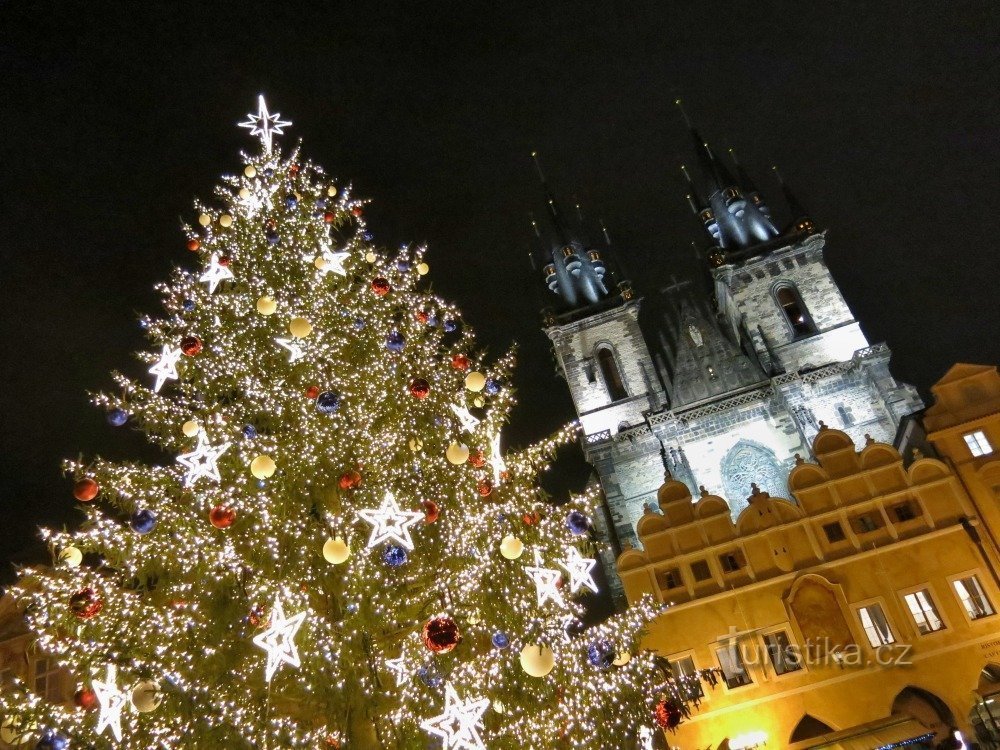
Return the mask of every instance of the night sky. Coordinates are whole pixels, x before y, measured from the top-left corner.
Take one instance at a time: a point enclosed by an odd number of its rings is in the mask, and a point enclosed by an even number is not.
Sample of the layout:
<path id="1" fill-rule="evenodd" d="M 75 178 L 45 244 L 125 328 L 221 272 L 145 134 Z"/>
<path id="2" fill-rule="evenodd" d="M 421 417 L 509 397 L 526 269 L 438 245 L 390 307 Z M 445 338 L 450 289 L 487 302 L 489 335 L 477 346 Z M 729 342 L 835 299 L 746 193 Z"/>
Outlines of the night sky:
<path id="1" fill-rule="evenodd" d="M 178 1 L 163 3 L 3 3 L 0 7 L 0 343 L 0 562 L 30 556 L 37 524 L 60 525 L 79 517 L 59 461 L 74 456 L 155 457 L 139 434 L 109 427 L 86 393 L 111 386 L 109 370 L 143 373 L 130 353 L 144 346 L 136 314 L 160 310 L 152 288 L 176 264 L 191 264 L 179 226 L 196 194 L 209 199 L 220 174 L 239 169 L 238 152 L 255 144 L 235 123 L 253 109 L 258 91 L 293 124 L 285 143 L 304 138 L 304 153 L 373 200 L 368 223 L 380 243 L 427 242 L 434 290 L 459 304 L 492 354 L 520 344 L 520 403 L 508 435 L 514 444 L 544 436 L 575 415 L 539 327 L 537 286 L 528 269 L 529 212 L 545 209 L 528 154 L 539 149 L 552 185 L 567 205 L 577 196 L 587 214 L 604 217 L 620 258 L 642 293 L 654 290 L 672 275 L 703 278 L 707 270 L 690 245 L 705 239 L 686 205 L 679 163 L 693 161 L 689 139 L 672 100 L 679 97 L 718 153 L 734 145 L 782 221 L 786 217 L 768 167 L 775 162 L 828 236 L 828 262 L 869 338 L 892 346 L 895 376 L 926 390 L 954 361 L 1000 363 L 1000 308 L 995 297 L 1000 230 L 1000 5 L 993 2 L 722 3 L 718 2 L 480 3 L 219 3 Z M 558 475 L 571 484 L 583 482 L 586 467 L 571 455 Z"/>

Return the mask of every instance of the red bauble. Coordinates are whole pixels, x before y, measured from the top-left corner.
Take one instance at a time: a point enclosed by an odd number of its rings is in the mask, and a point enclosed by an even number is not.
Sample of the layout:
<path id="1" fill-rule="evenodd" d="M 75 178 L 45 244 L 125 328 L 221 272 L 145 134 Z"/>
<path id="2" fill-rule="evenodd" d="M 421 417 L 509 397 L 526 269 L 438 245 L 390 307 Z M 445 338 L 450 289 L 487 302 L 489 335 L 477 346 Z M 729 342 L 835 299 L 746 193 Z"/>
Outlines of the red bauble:
<path id="1" fill-rule="evenodd" d="M 430 389 L 430 384 L 424 379 L 418 378 L 411 381 L 409 388 L 412 396 L 418 399 L 424 399 L 429 395 Z"/>
<path id="2" fill-rule="evenodd" d="M 225 267 L 229 267 L 231 260 L 228 256 L 221 256 L 218 261 L 218 265 Z"/>
<path id="3" fill-rule="evenodd" d="M 440 511 L 438 504 L 430 499 L 422 503 L 425 513 L 425 524 L 433 524 L 439 517 Z"/>
<path id="4" fill-rule="evenodd" d="M 249 612 L 247 618 L 248 623 L 254 627 L 258 627 L 267 622 L 265 619 L 266 609 L 263 605 L 255 605 Z"/>
<path id="5" fill-rule="evenodd" d="M 181 349 L 184 355 L 191 357 L 198 355 L 202 351 L 203 343 L 199 337 L 192 335 L 182 339 L 181 344 Z"/>
<path id="6" fill-rule="evenodd" d="M 429 313 L 423 310 L 419 310 L 415 312 L 415 317 L 420 323 L 425 324 L 429 321 Z"/>
<path id="7" fill-rule="evenodd" d="M 441 616 L 430 619 L 424 626 L 422 633 L 424 645 L 431 651 L 435 653 L 447 653 L 454 649 L 462 640 L 457 625 L 454 620 L 447 616 Z"/>
<path id="8" fill-rule="evenodd" d="M 486 459 L 483 453 L 477 450 L 477 451 L 470 453 L 468 460 L 469 464 L 476 468 L 481 468 L 486 464 Z"/>
<path id="9" fill-rule="evenodd" d="M 316 399 L 320 392 L 319 387 L 314 385 L 308 387 L 305 393 L 306 397 L 310 399 Z"/>
<path id="10" fill-rule="evenodd" d="M 522 519 L 523 523 L 530 526 L 539 523 L 540 519 L 540 514 L 536 511 L 531 511 L 523 514 Z"/>
<path id="11" fill-rule="evenodd" d="M 87 620 L 97 615 L 103 609 L 103 601 L 95 589 L 88 587 L 77 592 L 70 597 L 69 603 L 73 614 L 82 620 Z"/>
<path id="12" fill-rule="evenodd" d="M 363 210 L 360 206 L 356 206 L 351 209 L 352 216 L 357 217 L 361 217 L 363 214 Z"/>
<path id="13" fill-rule="evenodd" d="M 359 472 L 355 471 L 350 471 L 342 474 L 339 479 L 339 487 L 344 490 L 351 489 L 358 486 L 361 482 L 361 476 Z"/>
<path id="14" fill-rule="evenodd" d="M 335 215 L 334 212 L 328 211 L 324 213 L 324 221 L 327 223 L 333 223 L 335 219 Z"/>
<path id="15" fill-rule="evenodd" d="M 463 354 L 455 354 L 452 358 L 451 363 L 453 368 L 463 371 L 468 370 L 471 364 L 469 358 Z"/>
<path id="16" fill-rule="evenodd" d="M 210 512 L 210 521 L 213 526 L 219 529 L 225 529 L 231 526 L 234 522 L 236 518 L 236 511 L 221 504 L 214 507 Z"/>
<path id="17" fill-rule="evenodd" d="M 188 250 L 194 252 L 199 251 L 201 244 L 197 238 L 193 238 L 189 239 L 186 245 Z"/>
<path id="18" fill-rule="evenodd" d="M 387 279 L 383 277 L 377 277 L 371 281 L 371 290 L 378 296 L 384 296 L 392 289 Z"/>
<path id="19" fill-rule="evenodd" d="M 81 502 L 90 502 L 98 495 L 99 489 L 97 482 L 90 478 L 84 478 L 77 481 L 74 486 L 74 497 Z"/>
<path id="20" fill-rule="evenodd" d="M 678 726 L 681 720 L 682 714 L 678 707 L 671 701 L 664 699 L 658 702 L 654 711 L 655 720 L 658 726 L 665 729 L 672 730 Z"/>
<path id="21" fill-rule="evenodd" d="M 492 493 L 493 489 L 493 484 L 491 480 L 487 479 L 483 479 L 479 481 L 477 486 L 477 490 L 481 496 L 486 497 Z"/>
<path id="22" fill-rule="evenodd" d="M 293 164 L 289 166 L 288 172 L 290 176 L 294 176 L 294 175 L 298 174 L 300 168 L 298 164 Z"/>
<path id="23" fill-rule="evenodd" d="M 76 706 L 84 710 L 91 710 L 97 707 L 98 703 L 96 693 L 92 690 L 88 688 L 81 688 L 74 693 L 74 702 Z"/>

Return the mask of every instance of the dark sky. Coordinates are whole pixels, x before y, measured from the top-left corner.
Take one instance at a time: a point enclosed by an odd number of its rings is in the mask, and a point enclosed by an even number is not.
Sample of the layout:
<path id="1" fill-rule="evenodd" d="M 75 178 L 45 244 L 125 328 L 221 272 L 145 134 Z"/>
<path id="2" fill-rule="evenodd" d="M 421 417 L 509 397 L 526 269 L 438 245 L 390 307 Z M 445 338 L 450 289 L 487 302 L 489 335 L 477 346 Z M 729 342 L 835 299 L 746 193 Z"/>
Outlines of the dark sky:
<path id="1" fill-rule="evenodd" d="M 177 2 L 159 3 L 3 3 L 0 7 L 0 331 L 0 561 L 23 555 L 39 523 L 58 525 L 75 518 L 70 485 L 59 473 L 60 459 L 79 455 L 137 456 L 144 450 L 141 437 L 108 426 L 85 392 L 110 386 L 109 370 L 141 371 L 129 353 L 143 346 L 135 313 L 159 310 L 151 287 L 176 263 L 191 263 L 178 227 L 196 195 L 208 197 L 220 173 L 238 169 L 238 151 L 253 144 L 236 125 L 263 90 L 304 141 L 304 153 L 375 200 L 368 223 L 384 244 L 428 241 L 435 290 L 458 303 L 494 353 L 516 341 L 521 345 L 520 406 L 509 434 L 516 442 L 541 437 L 574 415 L 553 366 L 527 279 L 528 212 L 543 207 L 528 155 L 538 148 L 556 191 L 604 217 L 621 256 L 646 291 L 676 275 L 705 274 L 689 243 L 703 239 L 685 204 L 678 164 L 691 159 L 687 134 L 672 102 L 679 95 L 716 150 L 733 144 L 773 203 L 780 203 L 765 168 L 776 162 L 819 223 L 829 229 L 828 261 L 870 339 L 891 344 L 896 376 L 925 390 L 955 361 L 1000 363 L 1000 308 L 995 297 L 1000 219 L 1000 45 L 1000 6 L 993 2 L 691 2 L 497 3 Z"/>

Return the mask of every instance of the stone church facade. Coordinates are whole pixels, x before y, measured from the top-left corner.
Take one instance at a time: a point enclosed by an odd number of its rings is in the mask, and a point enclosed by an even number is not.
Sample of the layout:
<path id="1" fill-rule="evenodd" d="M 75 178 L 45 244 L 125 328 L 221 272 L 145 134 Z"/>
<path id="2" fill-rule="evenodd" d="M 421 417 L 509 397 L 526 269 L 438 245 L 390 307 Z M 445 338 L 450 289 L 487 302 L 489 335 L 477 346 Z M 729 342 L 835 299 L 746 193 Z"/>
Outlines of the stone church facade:
<path id="1" fill-rule="evenodd" d="M 787 478 L 798 456 L 809 458 L 813 439 L 823 425 L 843 431 L 859 444 L 870 438 L 892 444 L 902 417 L 923 407 L 916 390 L 892 378 L 889 347 L 867 339 L 823 258 L 827 240 L 782 181 L 791 222 L 778 230 L 769 208 L 742 165 L 722 162 L 692 127 L 691 132 L 699 167 L 695 176 L 688 172 L 690 206 L 707 233 L 706 269 L 715 292 L 705 299 L 691 282 L 676 282 L 643 300 L 628 282 L 610 283 L 608 243 L 592 243 L 582 222 L 563 216 L 545 181 L 553 235 L 536 229 L 535 259 L 552 294 L 543 324 L 582 424 L 586 457 L 595 468 L 606 498 L 605 517 L 597 519 L 599 530 L 612 545 L 604 564 L 614 589 L 621 593 L 611 560 L 626 547 L 640 547 L 635 525 L 648 508 L 656 509 L 656 493 L 666 473 L 687 485 L 695 498 L 708 493 L 729 498 L 734 519 L 746 506 L 753 482 L 773 496 L 788 497 Z"/>

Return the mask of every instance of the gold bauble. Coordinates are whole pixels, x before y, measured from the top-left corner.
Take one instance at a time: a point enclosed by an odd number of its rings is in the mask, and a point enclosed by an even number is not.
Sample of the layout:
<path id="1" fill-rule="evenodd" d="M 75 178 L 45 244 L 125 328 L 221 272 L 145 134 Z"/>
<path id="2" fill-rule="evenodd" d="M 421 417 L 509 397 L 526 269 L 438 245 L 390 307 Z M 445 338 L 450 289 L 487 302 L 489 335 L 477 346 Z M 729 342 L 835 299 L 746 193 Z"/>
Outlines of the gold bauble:
<path id="1" fill-rule="evenodd" d="M 244 171 L 245 177 L 252 178 L 256 176 L 257 172 L 253 165 L 249 165 L 245 167 Z"/>
<path id="2" fill-rule="evenodd" d="M 323 555 L 327 562 L 334 564 L 343 564 L 350 556 L 350 549 L 341 537 L 337 536 L 336 538 L 328 538 L 323 547 Z"/>
<path id="3" fill-rule="evenodd" d="M 137 712 L 141 713 L 145 713 L 153 711 L 158 708 L 162 701 L 162 694 L 156 681 L 140 681 L 133 689 L 130 696 L 131 703 Z"/>
<path id="4" fill-rule="evenodd" d="M 465 379 L 465 386 L 469 391 L 478 392 L 482 391 L 485 386 L 486 380 L 485 376 L 482 373 L 475 371 L 468 373 Z"/>
<path id="5" fill-rule="evenodd" d="M 327 258 L 322 255 L 317 255 L 314 260 L 314 266 L 319 270 L 324 270 L 330 265 L 331 261 Z"/>
<path id="6" fill-rule="evenodd" d="M 335 186 L 330 185 L 327 189 L 327 195 L 331 197 L 332 197 L 336 196 L 338 192 L 338 188 Z"/>
<path id="7" fill-rule="evenodd" d="M 372 251 L 368 251 L 365 256 L 366 262 L 370 263 L 374 263 L 377 259 L 377 255 Z"/>
<path id="8" fill-rule="evenodd" d="M 19 720 L 14 717 L 6 717 L 0 726 L 0 740 L 11 746 L 19 746 L 27 744 L 35 739 L 35 733 L 37 729 L 37 723 L 27 719 Z"/>
<path id="9" fill-rule="evenodd" d="M 483 408 L 485 404 L 485 400 L 481 396 L 477 396 L 473 401 L 474 406 L 478 408 Z"/>
<path id="10" fill-rule="evenodd" d="M 267 316 L 271 315 L 276 311 L 277 305 L 276 301 L 269 296 L 266 295 L 259 298 L 256 304 L 257 309 L 260 314 Z"/>
<path id="11" fill-rule="evenodd" d="M 631 658 L 631 654 L 626 650 L 621 650 L 616 653 L 615 659 L 613 661 L 613 666 L 624 666 L 630 662 Z"/>
<path id="12" fill-rule="evenodd" d="M 554 667 L 555 659 L 553 651 L 547 646 L 540 644 L 529 644 L 523 648 L 520 654 L 520 663 L 522 668 L 528 675 L 541 678 L 549 674 Z"/>
<path id="13" fill-rule="evenodd" d="M 195 420 L 188 420 L 182 424 L 182 433 L 187 437 L 194 437 L 198 435 L 201 428 L 199 423 Z"/>
<path id="14" fill-rule="evenodd" d="M 417 264 L 416 269 L 420 276 L 426 275 L 429 271 L 429 265 L 425 262 L 421 262 Z"/>
<path id="15" fill-rule="evenodd" d="M 240 198 L 245 200 L 250 198 L 251 194 L 250 190 L 244 187 L 240 189 L 238 194 Z"/>
<path id="16" fill-rule="evenodd" d="M 305 338 L 312 332 L 312 324 L 305 317 L 293 317 L 289 323 L 288 329 L 292 336 L 298 338 Z"/>
<path id="17" fill-rule="evenodd" d="M 461 443 L 453 442 L 448 447 L 446 451 L 446 457 L 449 462 L 455 465 L 461 465 L 465 463 L 469 456 L 469 448 Z"/>
<path id="18" fill-rule="evenodd" d="M 67 546 L 59 553 L 59 560 L 71 568 L 76 568 L 81 564 L 83 557 L 81 550 L 74 546 Z"/>
<path id="19" fill-rule="evenodd" d="M 524 546 L 523 542 L 517 537 L 513 535 L 507 535 L 502 540 L 500 546 L 500 551 L 502 556 L 509 560 L 515 560 L 519 558 L 523 552 Z"/>
<path id="20" fill-rule="evenodd" d="M 201 213 L 198 218 L 198 221 L 201 226 L 209 226 L 211 223 L 211 216 L 205 213 Z"/>
<path id="21" fill-rule="evenodd" d="M 252 475 L 258 479 L 266 479 L 272 477 L 276 470 L 276 464 L 269 456 L 262 454 L 254 458 L 251 462 L 250 467 Z"/>
<path id="22" fill-rule="evenodd" d="M 233 222 L 233 218 L 230 214 L 226 213 L 221 215 L 219 219 L 219 224 L 223 227 L 227 228 L 231 226 Z"/>
<path id="23" fill-rule="evenodd" d="M 411 451 L 415 452 L 419 452 L 423 448 L 423 444 L 422 440 L 418 437 L 415 436 L 410 438 L 408 443 Z"/>

